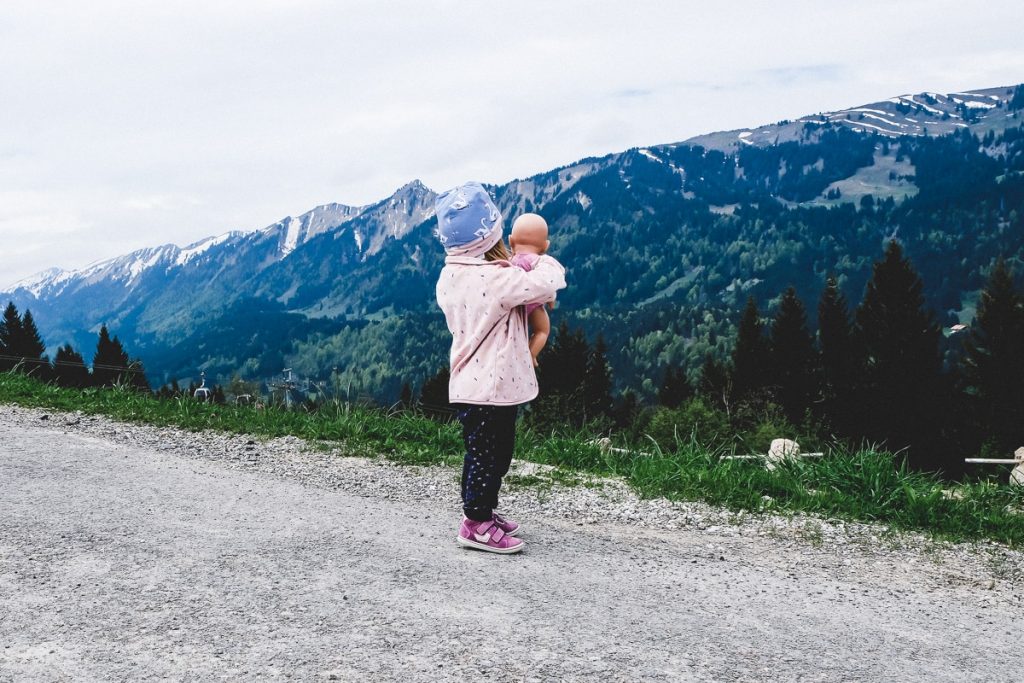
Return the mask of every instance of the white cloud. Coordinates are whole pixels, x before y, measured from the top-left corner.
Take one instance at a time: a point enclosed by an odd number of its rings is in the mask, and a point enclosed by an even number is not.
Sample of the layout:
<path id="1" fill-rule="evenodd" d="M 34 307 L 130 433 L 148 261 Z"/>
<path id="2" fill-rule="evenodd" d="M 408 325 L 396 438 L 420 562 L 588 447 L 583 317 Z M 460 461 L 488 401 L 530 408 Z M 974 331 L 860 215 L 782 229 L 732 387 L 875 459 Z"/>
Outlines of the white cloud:
<path id="1" fill-rule="evenodd" d="M 579 0 L 506 2 L 277 0 L 159 3 L 38 1 L 0 4 L 0 174 L 0 189 L 34 197 L 33 203 L 0 204 L 0 283 L 5 284 L 52 265 L 73 267 L 147 245 L 191 241 L 231 229 L 253 229 L 332 200 L 360 205 L 380 198 L 414 177 L 438 189 L 471 178 L 500 183 L 587 156 L 854 105 L 916 90 L 949 91 L 1024 81 L 1024 50 L 1016 34 L 1024 13 L 1017 2 L 991 2 L 975 13 L 947 0 L 886 2 L 671 3 L 649 0 L 612 4 Z"/>

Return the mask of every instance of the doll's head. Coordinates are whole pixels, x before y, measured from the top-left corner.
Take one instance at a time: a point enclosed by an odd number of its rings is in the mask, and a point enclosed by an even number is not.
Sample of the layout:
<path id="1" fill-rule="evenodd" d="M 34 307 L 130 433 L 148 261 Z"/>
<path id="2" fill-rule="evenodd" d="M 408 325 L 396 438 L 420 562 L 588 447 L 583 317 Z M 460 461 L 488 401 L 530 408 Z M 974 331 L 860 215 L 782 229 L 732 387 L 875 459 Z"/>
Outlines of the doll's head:
<path id="1" fill-rule="evenodd" d="M 546 222 L 540 215 L 533 213 L 525 213 L 517 218 L 514 222 L 510 236 L 510 245 L 514 254 L 533 254 L 538 255 L 546 253 L 550 243 L 548 239 L 548 226 Z"/>

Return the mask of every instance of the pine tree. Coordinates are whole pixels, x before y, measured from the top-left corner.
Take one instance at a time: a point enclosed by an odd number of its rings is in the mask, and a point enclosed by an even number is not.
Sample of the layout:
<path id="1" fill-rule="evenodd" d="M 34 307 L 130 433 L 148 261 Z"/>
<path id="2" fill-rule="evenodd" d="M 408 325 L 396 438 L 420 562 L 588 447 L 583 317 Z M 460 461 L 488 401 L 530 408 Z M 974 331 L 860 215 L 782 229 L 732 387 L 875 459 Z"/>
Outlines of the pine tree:
<path id="1" fill-rule="evenodd" d="M 724 364 L 715 359 L 713 355 L 709 353 L 705 357 L 701 370 L 698 386 L 698 393 L 707 399 L 711 406 L 724 409 L 727 413 L 731 412 L 731 402 L 730 397 L 733 393 L 728 372 Z"/>
<path id="2" fill-rule="evenodd" d="M 21 325 L 21 319 L 17 309 L 13 302 L 9 302 L 0 321 L 0 371 L 5 371 L 14 368 L 18 363 L 22 332 Z"/>
<path id="3" fill-rule="evenodd" d="M 613 410 L 613 421 L 616 428 L 621 431 L 631 431 L 635 428 L 640 415 L 641 409 L 637 396 L 634 392 L 627 389 L 621 395 Z"/>
<path id="4" fill-rule="evenodd" d="M 768 345 L 764 333 L 764 327 L 754 299 L 751 295 L 747 301 L 738 326 L 736 343 L 732 355 L 732 387 L 734 400 L 740 401 L 756 398 L 763 393 L 770 381 L 768 362 Z"/>
<path id="5" fill-rule="evenodd" d="M 598 335 L 595 345 L 588 356 L 586 371 L 583 384 L 583 392 L 585 408 L 584 419 L 588 421 L 611 417 L 613 407 L 612 390 L 612 376 L 610 367 L 607 360 L 607 348 L 602 335 Z"/>
<path id="6" fill-rule="evenodd" d="M 1024 345 L 1024 298 L 1014 289 L 1013 276 L 1000 258 L 991 273 L 978 305 L 976 319 L 966 345 L 963 366 L 964 377 L 974 405 L 975 420 L 982 440 L 1006 452 L 1024 444 Z"/>
<path id="7" fill-rule="evenodd" d="M 413 403 L 413 395 L 412 388 L 409 382 L 404 382 L 402 386 L 398 404 L 400 409 L 407 410 L 411 408 Z"/>
<path id="8" fill-rule="evenodd" d="M 829 276 L 818 304 L 818 339 L 822 372 L 821 403 L 820 414 L 837 433 L 844 436 L 854 436 L 860 416 L 857 408 L 856 385 L 861 360 L 855 342 L 847 301 L 839 289 L 835 276 Z"/>
<path id="9" fill-rule="evenodd" d="M 799 425 L 818 393 L 819 361 L 807 324 L 805 308 L 797 295 L 794 287 L 790 287 L 784 292 L 770 331 L 769 363 L 775 399 L 783 409 L 791 423 Z"/>
<path id="10" fill-rule="evenodd" d="M 586 417 L 585 385 L 591 351 L 582 330 L 578 329 L 571 332 L 564 320 L 559 326 L 545 353 L 538 371 L 538 379 L 540 386 L 540 396 L 534 401 L 530 414 L 532 422 L 542 429 L 564 424 L 581 426 Z"/>
<path id="11" fill-rule="evenodd" d="M 137 391 L 144 393 L 152 393 L 152 389 L 145 372 L 145 368 L 140 358 L 129 359 L 130 374 L 126 377 L 130 386 Z M 223 399 L 223 387 L 221 390 Z"/>
<path id="12" fill-rule="evenodd" d="M 107 327 L 103 325 L 99 333 L 96 351 L 93 358 L 93 381 L 96 386 L 112 386 L 130 382 L 130 364 L 128 356 L 116 335 L 112 340 Z"/>
<path id="13" fill-rule="evenodd" d="M 444 366 L 439 372 L 425 381 L 421 389 L 419 401 L 420 407 L 427 416 L 437 419 L 449 420 L 454 418 L 454 412 L 449 401 L 449 389 L 450 371 L 448 366 Z"/>
<path id="14" fill-rule="evenodd" d="M 29 372 L 44 379 L 48 379 L 50 367 L 48 356 L 45 356 L 45 345 L 39 333 L 30 310 L 26 310 L 21 320 L 20 347 L 16 353 L 24 363 L 24 371 Z"/>
<path id="15" fill-rule="evenodd" d="M 58 384 L 65 387 L 74 388 L 84 388 L 90 385 L 90 377 L 89 372 L 85 365 L 83 357 L 73 349 L 69 343 L 58 349 L 54 361 L 53 374 Z"/>
<path id="16" fill-rule="evenodd" d="M 674 409 L 693 396 L 693 390 L 683 369 L 675 366 L 669 366 L 666 371 L 657 395 L 659 404 Z"/>
<path id="17" fill-rule="evenodd" d="M 896 242 L 891 241 L 882 260 L 876 262 L 862 302 L 856 313 L 857 333 L 864 349 L 866 394 L 862 397 L 866 421 L 861 430 L 870 440 L 883 441 L 893 450 L 912 446 L 911 460 L 916 466 L 938 469 L 954 464 L 944 458 L 953 454 L 939 452 L 948 401 L 941 375 L 941 359 L 938 346 L 940 333 L 931 313 L 924 308 L 923 285 Z"/>

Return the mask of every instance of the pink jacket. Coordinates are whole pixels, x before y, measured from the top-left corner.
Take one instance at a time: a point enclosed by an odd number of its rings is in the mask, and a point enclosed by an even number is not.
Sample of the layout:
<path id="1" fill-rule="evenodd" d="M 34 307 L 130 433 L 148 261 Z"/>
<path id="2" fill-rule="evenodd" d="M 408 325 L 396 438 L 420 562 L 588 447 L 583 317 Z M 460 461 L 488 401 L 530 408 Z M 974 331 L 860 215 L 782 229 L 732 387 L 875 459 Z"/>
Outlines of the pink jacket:
<path id="1" fill-rule="evenodd" d="M 527 272 L 506 261 L 489 261 L 465 256 L 447 256 L 437 284 L 436 297 L 453 338 L 450 356 L 449 402 L 489 405 L 517 405 L 532 400 L 539 392 L 529 350 L 524 304 L 544 303 L 553 299 L 557 290 L 566 287 L 563 267 L 554 258 L 544 255 L 538 260 L 532 271 Z"/>

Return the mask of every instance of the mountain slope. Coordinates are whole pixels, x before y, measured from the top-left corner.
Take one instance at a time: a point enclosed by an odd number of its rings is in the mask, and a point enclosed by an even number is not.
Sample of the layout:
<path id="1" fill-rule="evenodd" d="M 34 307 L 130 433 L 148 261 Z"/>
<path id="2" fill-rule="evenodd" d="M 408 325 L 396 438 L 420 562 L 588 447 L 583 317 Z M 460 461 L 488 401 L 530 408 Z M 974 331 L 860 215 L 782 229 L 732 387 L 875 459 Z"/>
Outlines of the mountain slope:
<path id="1" fill-rule="evenodd" d="M 856 301 L 883 240 L 894 237 L 904 240 L 911 258 L 927 257 L 924 270 L 937 276 L 930 302 L 952 320 L 968 316 L 981 271 L 997 255 L 1020 256 L 1020 175 L 1024 167 L 1024 142 L 1020 133 L 1024 87 L 941 94 L 925 93 L 740 131 L 709 134 L 682 142 L 609 154 L 490 188 L 508 222 L 523 211 L 541 210 L 552 226 L 553 251 L 570 267 L 570 287 L 561 298 L 562 314 L 613 339 L 613 361 L 620 383 L 650 382 L 667 362 L 692 366 L 708 351 L 722 353 L 732 310 L 752 293 L 767 302 L 791 282 L 805 299 L 813 299 L 827 272 L 835 272 L 852 300 Z M 141 349 L 156 382 L 193 375 L 200 367 L 222 374 L 243 367 L 261 372 L 286 362 L 320 378 L 338 364 L 372 391 L 392 393 L 402 377 L 419 382 L 428 369 L 442 363 L 445 347 L 431 293 L 443 256 L 433 236 L 433 191 L 415 180 L 376 204 L 360 207 L 330 204 L 250 233 L 228 233 L 181 248 L 171 245 L 141 250 L 73 272 L 51 270 L 17 284 L 6 297 L 33 310 L 48 343 L 86 346 L 100 323 L 110 323 L 132 349 Z M 277 341 L 283 320 L 322 319 L 317 325 L 289 324 L 290 338 Z M 248 314 L 267 326 L 239 328 L 238 317 Z M 392 353 L 412 337 L 423 341 L 423 348 Z M 187 338 L 190 355 L 169 352 Z M 351 325 L 382 320 L 387 324 Z"/>

